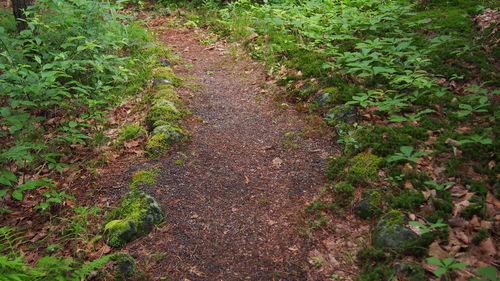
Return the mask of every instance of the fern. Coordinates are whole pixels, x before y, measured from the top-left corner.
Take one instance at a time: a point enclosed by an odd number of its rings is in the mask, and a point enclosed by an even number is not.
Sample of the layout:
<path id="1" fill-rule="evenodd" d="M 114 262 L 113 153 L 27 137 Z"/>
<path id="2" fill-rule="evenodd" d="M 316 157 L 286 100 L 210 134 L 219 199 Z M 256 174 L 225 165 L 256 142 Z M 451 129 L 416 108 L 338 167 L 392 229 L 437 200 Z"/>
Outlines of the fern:
<path id="1" fill-rule="evenodd" d="M 97 269 L 103 268 L 115 255 L 116 254 L 109 254 L 111 255 L 106 255 L 87 263 L 82 266 L 81 267 L 74 271 L 72 280 L 78 281 L 83 279 L 92 272 L 96 270 Z"/>

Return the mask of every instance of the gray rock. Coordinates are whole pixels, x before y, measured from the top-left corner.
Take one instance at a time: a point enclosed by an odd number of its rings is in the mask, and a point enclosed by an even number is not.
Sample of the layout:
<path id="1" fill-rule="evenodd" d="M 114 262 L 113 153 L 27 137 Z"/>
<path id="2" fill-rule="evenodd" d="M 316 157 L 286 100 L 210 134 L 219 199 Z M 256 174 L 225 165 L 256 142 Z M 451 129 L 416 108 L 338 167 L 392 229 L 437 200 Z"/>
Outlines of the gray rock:
<path id="1" fill-rule="evenodd" d="M 153 136 L 155 135 L 164 134 L 165 136 L 165 140 L 167 144 L 173 144 L 179 142 L 184 138 L 184 134 L 182 130 L 179 128 L 172 125 L 163 125 L 156 127 L 153 131 Z"/>
<path id="2" fill-rule="evenodd" d="M 374 246 L 378 248 L 386 248 L 398 250 L 403 250 L 412 245 L 418 239 L 418 235 L 410 229 L 405 226 L 409 220 L 401 212 L 397 211 L 391 211 L 382 217 L 376 226 L 372 241 Z"/>
<path id="3" fill-rule="evenodd" d="M 167 67 L 172 65 L 172 64 L 168 59 L 164 59 L 162 60 L 157 64 L 159 65 Z"/>
<path id="4" fill-rule="evenodd" d="M 340 125 L 343 123 L 353 123 L 357 121 L 358 119 L 358 113 L 355 107 L 354 106 L 346 105 L 341 105 L 333 108 L 329 110 L 324 119 L 330 125 L 336 127 Z"/>
<path id="5" fill-rule="evenodd" d="M 330 93 L 322 92 L 317 95 L 314 100 L 317 105 L 321 107 L 322 107 L 326 106 L 332 102 L 332 97 Z"/>
<path id="6" fill-rule="evenodd" d="M 152 86 L 154 87 L 161 84 L 162 85 L 172 85 L 172 84 L 169 80 L 163 79 L 157 79 L 153 81 Z"/>

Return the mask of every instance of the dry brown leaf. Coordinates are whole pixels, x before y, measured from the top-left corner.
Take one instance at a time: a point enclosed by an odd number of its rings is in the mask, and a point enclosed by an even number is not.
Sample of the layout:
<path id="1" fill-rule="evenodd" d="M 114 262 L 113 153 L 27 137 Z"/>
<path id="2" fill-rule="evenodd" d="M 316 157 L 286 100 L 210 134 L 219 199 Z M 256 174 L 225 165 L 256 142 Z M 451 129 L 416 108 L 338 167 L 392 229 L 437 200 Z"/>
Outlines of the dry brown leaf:
<path id="1" fill-rule="evenodd" d="M 490 257 L 494 257 L 496 254 L 496 247 L 493 241 L 493 239 L 494 238 L 490 237 L 489 238 L 481 242 L 479 246 L 482 253 L 482 254 Z"/>
<path id="2" fill-rule="evenodd" d="M 277 157 L 273 159 L 272 162 L 273 166 L 276 168 L 280 168 L 283 163 L 283 160 L 281 158 Z"/>
<path id="3" fill-rule="evenodd" d="M 470 202 L 467 200 L 465 200 L 460 202 L 456 204 L 455 203 L 455 207 L 453 211 L 453 216 L 456 216 L 462 212 L 466 207 L 470 206 Z"/>
<path id="4" fill-rule="evenodd" d="M 442 259 L 446 258 L 448 256 L 447 252 L 443 250 L 437 241 L 436 241 L 432 243 L 429 248 L 429 255 L 435 257 Z"/>
<path id="5" fill-rule="evenodd" d="M 500 212 L 500 200 L 498 200 L 495 196 L 488 192 L 487 196 L 486 197 L 486 212 L 488 217 L 493 217 Z"/>

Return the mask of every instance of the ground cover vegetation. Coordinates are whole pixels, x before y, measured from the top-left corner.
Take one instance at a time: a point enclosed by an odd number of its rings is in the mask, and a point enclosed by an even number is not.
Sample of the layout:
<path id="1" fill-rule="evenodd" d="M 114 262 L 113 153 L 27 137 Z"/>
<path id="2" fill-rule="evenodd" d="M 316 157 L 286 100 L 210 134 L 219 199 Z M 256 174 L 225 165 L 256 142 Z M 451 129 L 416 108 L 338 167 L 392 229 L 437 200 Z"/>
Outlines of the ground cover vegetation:
<path id="1" fill-rule="evenodd" d="M 307 207 L 305 212 L 314 216 L 308 229 L 324 224 L 326 215 L 337 209 L 352 210 L 360 217 L 374 221 L 372 245 L 358 252 L 357 260 L 360 270 L 356 280 L 425 280 L 432 278 L 447 280 L 498 280 L 495 268 L 498 258 L 495 246 L 498 242 L 499 157 L 498 122 L 500 111 L 498 99 L 499 23 L 498 3 L 494 1 L 457 1 L 306 0 L 265 1 L 261 3 L 242 0 L 222 4 L 210 0 L 190 2 L 164 2 L 169 9 L 183 16 L 185 26 L 209 27 L 214 37 L 239 42 L 255 58 L 265 62 L 269 71 L 286 90 L 286 97 L 310 113 L 323 115 L 324 121 L 333 128 L 337 142 L 343 146 L 343 154 L 333 158 L 326 173 L 332 183 L 333 202 L 318 201 Z M 333 281 L 345 277 L 335 275 Z"/>
<path id="2" fill-rule="evenodd" d="M 169 50 L 155 42 L 150 34 L 124 9 L 124 3 L 78 0 L 73 1 L 41 0 L 33 3 L 26 11 L 25 29 L 19 32 L 11 10 L 2 5 L 0 11 L 0 212 L 0 280 L 80 280 L 97 277 L 107 280 L 129 278 L 137 272 L 131 260 L 125 253 L 113 252 L 105 243 L 114 244 L 105 239 L 109 234 L 102 217 L 119 218 L 117 209 L 84 206 L 85 197 L 93 194 L 93 190 L 80 190 L 73 185 L 81 174 L 98 175 L 98 166 L 128 151 L 140 155 L 157 156 L 185 136 L 177 122 L 186 112 L 179 107 L 183 104 L 174 89 L 181 81 L 172 71 Z M 151 180 L 152 171 L 141 171 L 132 179 L 131 190 Z M 133 195 L 139 194 L 143 207 L 155 199 L 138 190 Z M 152 116 L 156 107 L 162 114 L 154 116 L 155 124 L 149 124 L 145 115 Z M 135 205 L 130 194 L 122 205 Z M 153 210 L 161 216 L 161 209 L 156 202 Z M 146 226 L 147 230 L 141 230 L 142 234 L 151 231 L 152 224 Z M 154 80 L 152 88 L 147 80 Z M 143 216 L 139 211 L 131 215 Z M 95 272 L 103 268 L 98 277 Z M 149 143 L 156 142 L 153 149 Z M 172 112 L 163 112 L 166 107 Z"/>

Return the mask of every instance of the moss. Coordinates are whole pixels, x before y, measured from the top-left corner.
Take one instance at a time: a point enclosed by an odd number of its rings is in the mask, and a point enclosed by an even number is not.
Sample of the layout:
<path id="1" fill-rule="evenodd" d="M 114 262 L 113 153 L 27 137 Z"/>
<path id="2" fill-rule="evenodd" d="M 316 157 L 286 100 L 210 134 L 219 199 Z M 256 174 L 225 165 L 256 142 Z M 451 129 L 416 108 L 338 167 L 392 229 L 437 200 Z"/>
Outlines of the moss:
<path id="1" fill-rule="evenodd" d="M 397 278 L 396 280 L 420 281 L 425 281 L 429 279 L 425 276 L 425 271 L 421 265 L 412 263 L 396 263 L 393 266 L 394 269 L 396 269 L 397 275 L 403 278 Z"/>
<path id="2" fill-rule="evenodd" d="M 158 90 L 153 93 L 152 97 L 154 101 L 165 100 L 167 100 L 177 105 L 182 105 L 183 103 L 178 94 L 173 86 L 161 84 L 157 86 Z"/>
<path id="3" fill-rule="evenodd" d="M 296 97 L 299 101 L 303 101 L 307 100 L 310 96 L 317 92 L 318 87 L 316 82 L 312 81 L 308 81 L 296 89 L 292 91 L 294 97 Z"/>
<path id="4" fill-rule="evenodd" d="M 364 152 L 359 154 L 352 158 L 349 162 L 349 168 L 347 176 L 347 180 L 352 183 L 358 184 L 367 183 L 374 180 L 378 177 L 378 168 L 382 160 L 382 159 L 373 154 Z"/>
<path id="5" fill-rule="evenodd" d="M 173 86 L 177 87 L 178 86 L 179 86 L 182 81 L 173 71 L 172 68 L 168 67 L 160 67 L 155 69 L 154 69 L 152 73 L 152 77 L 155 79 L 165 79 L 171 82 Z"/>
<path id="6" fill-rule="evenodd" d="M 130 278 L 136 276 L 138 273 L 138 269 L 134 258 L 127 253 L 123 252 L 119 252 L 114 254 L 112 258 L 111 258 L 114 263 L 113 270 L 114 268 L 114 280 L 118 281 L 125 280 L 130 280 Z"/>
<path id="7" fill-rule="evenodd" d="M 159 170 L 157 169 L 153 169 L 148 171 L 143 170 L 136 172 L 132 177 L 130 187 L 131 189 L 135 188 L 139 185 L 154 185 L 159 174 Z"/>
<path id="8" fill-rule="evenodd" d="M 402 225 L 406 223 L 405 221 L 406 217 L 402 211 L 398 210 L 392 210 L 383 215 L 379 222 L 380 223 L 385 226 L 398 225 Z"/>
<path id="9" fill-rule="evenodd" d="M 479 245 L 480 243 L 481 242 L 485 240 L 491 236 L 491 231 L 487 229 L 480 229 L 477 234 L 474 235 L 472 239 L 472 241 L 475 245 Z"/>
<path id="10" fill-rule="evenodd" d="M 329 87 L 331 88 L 326 88 L 322 91 L 329 94 L 330 94 L 332 98 L 332 102 L 339 103 L 344 103 L 350 101 L 352 98 L 352 93 L 343 89 L 340 89 L 336 87 Z"/>
<path id="11" fill-rule="evenodd" d="M 342 206 L 346 206 L 350 204 L 353 201 L 354 197 L 354 187 L 348 182 L 344 181 L 337 184 L 333 187 L 333 190 L 335 195 L 334 199 L 338 204 Z"/>
<path id="12" fill-rule="evenodd" d="M 138 138 L 143 137 L 147 134 L 146 130 L 141 126 L 137 124 L 133 123 L 134 124 L 127 124 L 121 129 L 119 138 L 117 139 L 120 141 L 125 141 Z"/>
<path id="13" fill-rule="evenodd" d="M 397 208 L 409 211 L 411 211 L 415 210 L 426 201 L 424 197 L 421 192 L 404 191 L 398 196 L 394 196 L 389 199 L 391 208 Z"/>
<path id="14" fill-rule="evenodd" d="M 167 150 L 174 144 L 180 141 L 184 138 L 184 134 L 182 129 L 172 125 L 168 124 L 157 126 L 153 132 L 154 135 L 150 138 L 146 146 L 146 150 L 151 156 L 156 156 Z"/>
<path id="15" fill-rule="evenodd" d="M 154 156 L 159 154 L 169 149 L 171 145 L 165 140 L 166 138 L 166 134 L 162 133 L 164 134 L 158 134 L 151 137 L 148 142 L 146 146 L 146 150 L 152 155 Z"/>
<path id="16" fill-rule="evenodd" d="M 348 159 L 344 157 L 331 157 L 329 163 L 329 165 L 326 171 L 326 176 L 331 180 L 333 180 L 337 179 L 343 175 L 347 164 L 348 163 Z"/>
<path id="17" fill-rule="evenodd" d="M 156 122 L 161 121 L 174 121 L 179 120 L 182 116 L 181 112 L 177 109 L 173 103 L 166 100 L 160 100 L 153 105 L 146 116 L 145 120 L 149 130 L 153 130 Z"/>
<path id="18" fill-rule="evenodd" d="M 113 247 L 122 247 L 127 243 L 136 239 L 150 232 L 153 226 L 162 222 L 165 219 L 160 206 L 154 199 L 154 198 L 141 191 L 135 189 L 128 193 L 122 201 L 119 207 L 112 210 L 105 225 L 104 230 L 107 244 Z"/>
<path id="19" fill-rule="evenodd" d="M 377 189 L 368 189 L 362 192 L 362 200 L 355 207 L 354 211 L 356 215 L 363 219 L 368 219 L 378 217 L 382 212 L 382 197 L 381 190 Z"/>
<path id="20" fill-rule="evenodd" d="M 354 137 L 357 141 L 356 145 L 358 146 L 357 151 L 361 151 L 371 147 L 374 154 L 383 157 L 399 152 L 399 148 L 402 146 L 414 145 L 419 141 L 428 139 L 428 135 L 425 129 L 423 128 L 412 126 L 390 127 L 378 125 L 357 130 Z"/>

